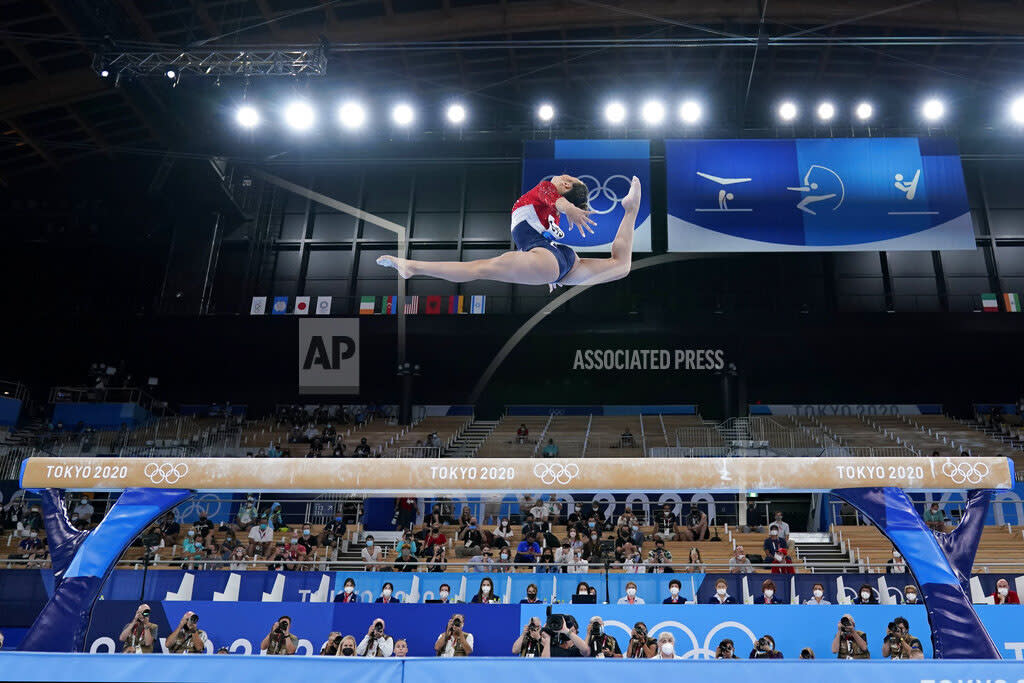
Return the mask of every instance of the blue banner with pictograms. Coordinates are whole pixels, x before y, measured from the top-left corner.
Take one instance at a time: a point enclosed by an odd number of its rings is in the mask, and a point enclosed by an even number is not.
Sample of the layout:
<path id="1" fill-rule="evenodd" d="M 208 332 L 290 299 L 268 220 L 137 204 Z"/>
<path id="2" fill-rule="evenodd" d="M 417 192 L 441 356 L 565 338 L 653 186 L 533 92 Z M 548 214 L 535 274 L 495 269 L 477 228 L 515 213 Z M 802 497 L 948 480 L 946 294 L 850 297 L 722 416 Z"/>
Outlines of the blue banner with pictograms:
<path id="1" fill-rule="evenodd" d="M 975 242 L 958 148 L 953 140 L 938 138 L 863 138 L 857 139 L 689 140 L 666 140 L 667 207 L 668 245 L 670 251 L 707 252 L 930 250 L 975 249 Z"/>
<path id="2" fill-rule="evenodd" d="M 578 230 L 568 230 L 568 220 L 562 216 L 562 226 L 566 233 L 559 243 L 568 245 L 579 251 L 608 251 L 624 214 L 620 203 L 629 190 L 632 176 L 637 176 L 643 189 L 634 235 L 633 252 L 651 252 L 650 165 L 650 148 L 648 140 L 548 140 L 524 142 L 523 177 L 522 193 L 526 192 L 543 180 L 550 180 L 554 175 L 568 174 L 579 178 L 588 188 L 588 202 L 592 211 L 591 218 L 598 224 L 593 227 L 594 233 L 581 236 Z"/>

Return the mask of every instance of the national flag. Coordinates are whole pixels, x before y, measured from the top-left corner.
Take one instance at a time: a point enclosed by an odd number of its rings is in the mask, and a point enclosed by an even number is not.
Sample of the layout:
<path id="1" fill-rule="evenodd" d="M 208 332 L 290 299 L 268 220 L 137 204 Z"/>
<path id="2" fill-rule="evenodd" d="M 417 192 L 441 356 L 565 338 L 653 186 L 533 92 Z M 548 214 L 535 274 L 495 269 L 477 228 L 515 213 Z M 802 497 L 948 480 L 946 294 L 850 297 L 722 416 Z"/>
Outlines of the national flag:
<path id="1" fill-rule="evenodd" d="M 264 315 L 266 311 L 267 296 L 253 296 L 250 313 L 252 315 Z"/>
<path id="2" fill-rule="evenodd" d="M 306 315 L 309 313 L 311 296 L 298 296 L 296 298 L 293 313 L 297 315 Z"/>
<path id="3" fill-rule="evenodd" d="M 319 296 L 317 299 L 316 315 L 330 315 L 332 307 L 332 296 Z"/>
<path id="4" fill-rule="evenodd" d="M 398 299 L 397 295 L 393 296 L 383 297 L 385 301 L 385 308 L 384 313 L 388 315 L 397 315 L 398 311 Z"/>
<path id="5" fill-rule="evenodd" d="M 413 315 L 419 313 L 419 296 L 407 296 L 404 311 L 405 315 Z"/>
<path id="6" fill-rule="evenodd" d="M 1004 293 L 1004 301 L 1006 312 L 1021 312 L 1021 307 L 1019 295 L 1016 293 Z"/>
<path id="7" fill-rule="evenodd" d="M 485 314 L 485 301 L 486 297 L 483 295 L 475 295 L 471 297 L 470 312 L 472 314 Z"/>
<path id="8" fill-rule="evenodd" d="M 442 297 L 437 295 L 426 296 L 425 309 L 425 313 L 429 315 L 436 315 L 441 313 Z"/>
<path id="9" fill-rule="evenodd" d="M 459 295 L 457 296 L 450 296 L 448 303 L 448 314 L 462 314 L 466 313 L 464 306 L 464 296 Z"/>
<path id="10" fill-rule="evenodd" d="M 360 315 L 372 314 L 374 313 L 375 297 L 371 296 L 361 296 L 359 311 Z"/>
<path id="11" fill-rule="evenodd" d="M 283 315 L 287 313 L 288 303 L 288 296 L 276 296 L 273 301 L 272 315 Z"/>
<path id="12" fill-rule="evenodd" d="M 992 293 L 983 293 L 981 296 L 982 304 L 984 312 L 998 312 L 998 303 L 996 294 Z"/>

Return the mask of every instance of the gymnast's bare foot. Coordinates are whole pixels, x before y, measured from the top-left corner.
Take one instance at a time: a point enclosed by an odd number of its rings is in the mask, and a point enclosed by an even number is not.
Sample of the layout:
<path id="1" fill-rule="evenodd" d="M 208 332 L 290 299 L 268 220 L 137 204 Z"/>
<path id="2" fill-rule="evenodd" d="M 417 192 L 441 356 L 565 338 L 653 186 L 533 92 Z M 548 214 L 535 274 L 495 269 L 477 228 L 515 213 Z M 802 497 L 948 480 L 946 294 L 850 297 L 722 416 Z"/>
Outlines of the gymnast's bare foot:
<path id="1" fill-rule="evenodd" d="M 626 196 L 622 199 L 621 204 L 624 210 L 628 212 L 637 212 L 639 209 L 641 193 L 641 187 L 639 179 L 633 175 L 630 189 Z"/>
<path id="2" fill-rule="evenodd" d="M 398 275 L 404 279 L 407 279 L 413 275 L 410 260 L 388 255 L 382 255 L 377 258 L 376 263 L 381 266 L 394 268 L 398 271 Z"/>

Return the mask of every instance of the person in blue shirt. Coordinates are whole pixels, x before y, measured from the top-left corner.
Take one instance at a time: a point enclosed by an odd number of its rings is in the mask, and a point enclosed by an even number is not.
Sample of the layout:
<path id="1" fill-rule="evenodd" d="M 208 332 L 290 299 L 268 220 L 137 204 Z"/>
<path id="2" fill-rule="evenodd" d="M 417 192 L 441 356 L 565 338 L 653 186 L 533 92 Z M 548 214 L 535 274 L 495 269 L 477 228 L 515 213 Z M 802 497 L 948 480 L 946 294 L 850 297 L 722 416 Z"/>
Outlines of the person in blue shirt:
<path id="1" fill-rule="evenodd" d="M 728 583 L 723 579 L 718 579 L 716 582 L 716 593 L 706 600 L 706 604 L 736 604 L 735 598 L 728 594 Z"/>
<path id="2" fill-rule="evenodd" d="M 769 536 L 763 542 L 764 558 L 773 558 L 778 549 L 783 548 L 788 549 L 788 545 L 785 539 L 781 538 L 779 528 L 774 524 L 770 526 Z"/>
<path id="3" fill-rule="evenodd" d="M 767 605 L 782 604 L 784 603 L 776 597 L 776 585 L 772 579 L 766 579 L 762 584 L 762 594 L 754 597 L 754 604 L 763 604 Z"/>
<path id="4" fill-rule="evenodd" d="M 525 539 L 519 543 L 515 558 L 515 563 L 535 563 L 541 552 L 540 546 L 536 541 L 536 534 L 532 532 L 527 535 Z"/>
<path id="5" fill-rule="evenodd" d="M 678 579 L 672 579 L 669 583 L 669 589 L 670 597 L 663 600 L 663 604 L 683 604 L 688 601 L 680 595 L 681 583 Z"/>

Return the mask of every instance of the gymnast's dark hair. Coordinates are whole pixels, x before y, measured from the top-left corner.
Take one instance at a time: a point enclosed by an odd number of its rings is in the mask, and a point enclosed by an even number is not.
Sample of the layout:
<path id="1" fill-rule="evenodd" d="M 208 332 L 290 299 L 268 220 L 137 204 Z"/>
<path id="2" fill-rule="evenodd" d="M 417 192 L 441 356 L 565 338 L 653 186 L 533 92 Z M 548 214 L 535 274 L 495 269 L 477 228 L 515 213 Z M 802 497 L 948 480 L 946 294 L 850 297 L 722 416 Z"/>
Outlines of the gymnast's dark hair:
<path id="1" fill-rule="evenodd" d="M 588 201 L 588 190 L 585 184 L 577 181 L 573 183 L 571 188 L 564 196 L 568 201 L 577 207 L 584 210 L 589 210 Z"/>

